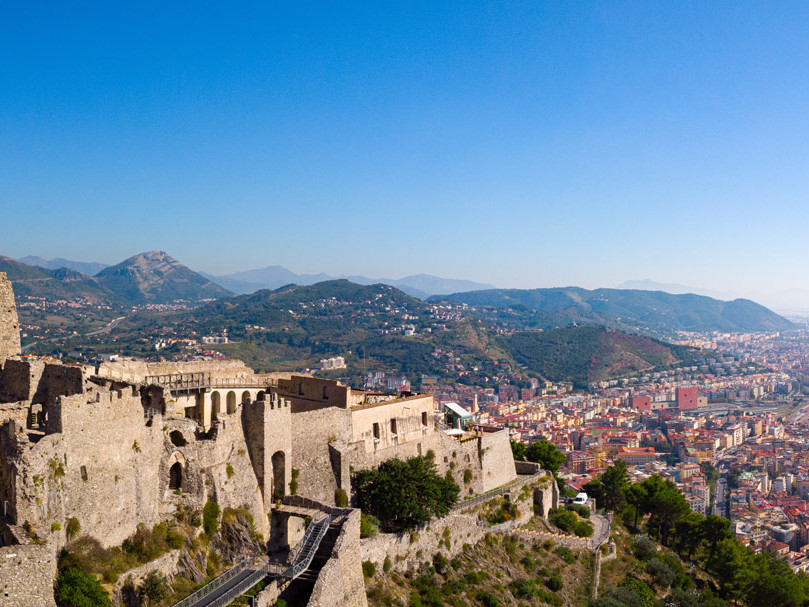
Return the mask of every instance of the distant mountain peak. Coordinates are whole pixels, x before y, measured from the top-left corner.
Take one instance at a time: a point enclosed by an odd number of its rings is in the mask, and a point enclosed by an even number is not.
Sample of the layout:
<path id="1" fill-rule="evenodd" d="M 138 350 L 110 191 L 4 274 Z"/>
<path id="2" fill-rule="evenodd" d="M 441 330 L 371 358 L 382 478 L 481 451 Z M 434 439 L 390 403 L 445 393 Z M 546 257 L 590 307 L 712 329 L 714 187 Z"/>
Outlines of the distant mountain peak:
<path id="1" fill-rule="evenodd" d="M 134 303 L 167 303 L 177 300 L 187 300 L 194 301 L 228 296 L 232 293 L 190 269 L 164 251 L 154 250 L 135 255 L 114 266 L 107 267 L 98 274 L 99 281 L 121 297 Z"/>

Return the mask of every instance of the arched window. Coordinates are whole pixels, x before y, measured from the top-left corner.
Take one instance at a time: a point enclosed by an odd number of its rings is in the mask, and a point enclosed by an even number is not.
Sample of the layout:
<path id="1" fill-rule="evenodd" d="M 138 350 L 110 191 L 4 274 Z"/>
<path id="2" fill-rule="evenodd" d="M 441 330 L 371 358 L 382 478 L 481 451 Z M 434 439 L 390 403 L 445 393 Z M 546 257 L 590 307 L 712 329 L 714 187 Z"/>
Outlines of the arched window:
<path id="1" fill-rule="evenodd" d="M 236 395 L 234 391 L 229 391 L 226 398 L 227 404 L 227 413 L 230 414 L 234 413 L 236 409 Z"/>

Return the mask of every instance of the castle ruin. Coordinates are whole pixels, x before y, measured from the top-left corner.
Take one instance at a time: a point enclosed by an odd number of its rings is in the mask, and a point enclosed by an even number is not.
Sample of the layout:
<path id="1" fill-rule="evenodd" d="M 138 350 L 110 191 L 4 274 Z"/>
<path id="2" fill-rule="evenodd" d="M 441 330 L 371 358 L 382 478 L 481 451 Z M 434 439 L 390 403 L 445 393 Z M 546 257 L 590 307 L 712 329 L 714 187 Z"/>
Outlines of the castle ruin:
<path id="1" fill-rule="evenodd" d="M 481 494 L 517 477 L 506 430 L 485 427 L 462 442 L 437 429 L 433 395 L 408 392 L 396 395 L 357 390 L 331 380 L 288 374 L 258 375 L 239 361 L 175 363 L 126 362 L 84 366 L 21 356 L 18 320 L 10 282 L 0 273 L 0 557 L 0 603 L 28 607 L 52 605 L 57 551 L 67 543 L 65 531 L 68 519 L 78 519 L 82 530 L 107 546 L 118 546 L 142 525 L 151 526 L 170 519 L 182 508 L 200 510 L 207 501 L 216 500 L 222 508 L 247 508 L 271 550 L 290 550 L 302 536 L 303 520 L 292 515 L 267 518 L 275 502 L 292 491 L 293 471 L 298 495 L 332 506 L 340 489 L 351 499 L 351 471 L 375 466 L 389 458 L 431 455 L 441 474 L 450 474 L 465 492 Z M 358 537 L 342 541 L 347 554 L 359 554 Z M 353 577 L 361 576 L 359 557 L 350 565 Z M 364 593 L 347 602 L 365 605 Z M 358 587 L 356 578 L 346 586 Z M 311 605 L 323 600 L 313 596 Z"/>

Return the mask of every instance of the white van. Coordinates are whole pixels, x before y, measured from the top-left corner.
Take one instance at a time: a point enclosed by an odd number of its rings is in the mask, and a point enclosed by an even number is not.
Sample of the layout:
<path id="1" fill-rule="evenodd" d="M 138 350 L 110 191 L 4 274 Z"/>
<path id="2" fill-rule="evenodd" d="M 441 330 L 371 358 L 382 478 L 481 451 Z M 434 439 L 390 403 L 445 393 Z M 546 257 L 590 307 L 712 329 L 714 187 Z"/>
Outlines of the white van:
<path id="1" fill-rule="evenodd" d="M 577 494 L 573 501 L 573 504 L 578 505 L 585 505 L 588 501 L 588 496 L 586 493 L 582 492 Z"/>

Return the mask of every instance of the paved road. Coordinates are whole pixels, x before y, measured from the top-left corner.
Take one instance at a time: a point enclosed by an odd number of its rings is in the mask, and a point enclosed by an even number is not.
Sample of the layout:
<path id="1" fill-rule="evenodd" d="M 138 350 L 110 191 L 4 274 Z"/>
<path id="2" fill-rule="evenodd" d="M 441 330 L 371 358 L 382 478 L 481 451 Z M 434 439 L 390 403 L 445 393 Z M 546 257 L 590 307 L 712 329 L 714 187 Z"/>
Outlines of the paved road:
<path id="1" fill-rule="evenodd" d="M 85 334 L 85 336 L 93 336 L 109 332 L 118 325 L 118 324 L 127 317 L 118 317 L 110 322 L 105 327 L 96 330 L 89 333 Z"/>
<path id="2" fill-rule="evenodd" d="M 592 521 L 594 530 L 591 539 L 591 546 L 595 549 L 608 540 L 609 534 L 609 527 L 610 529 L 609 521 L 606 517 L 592 512 L 590 519 Z"/>

